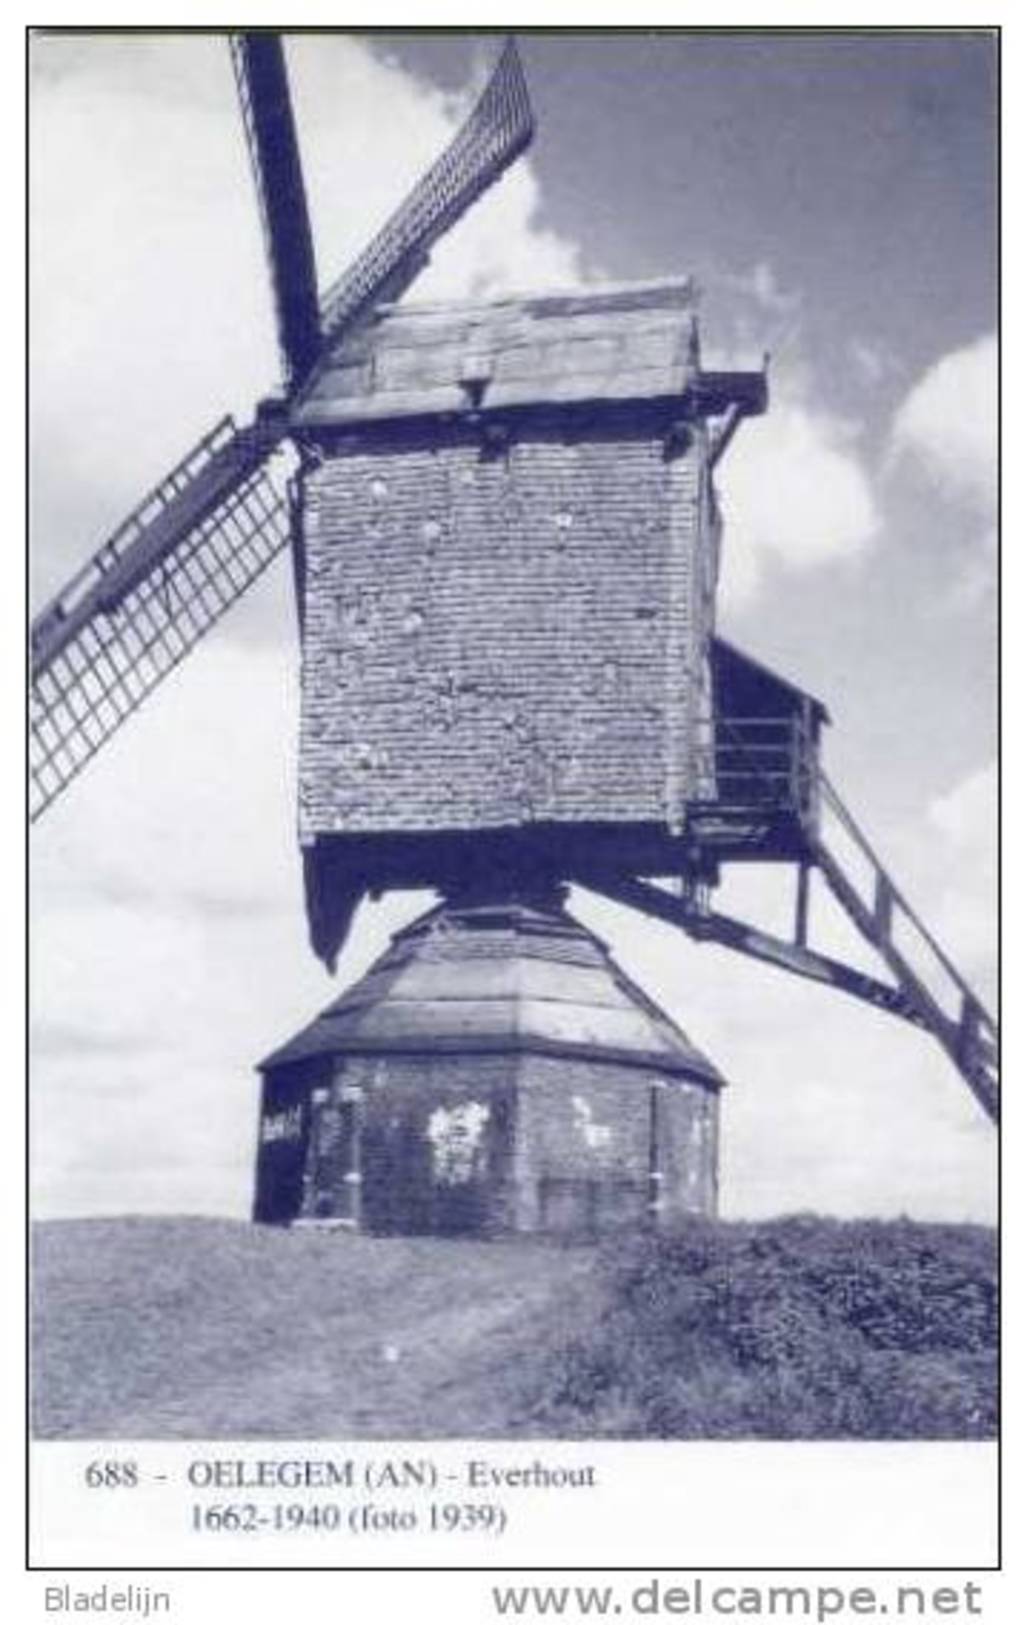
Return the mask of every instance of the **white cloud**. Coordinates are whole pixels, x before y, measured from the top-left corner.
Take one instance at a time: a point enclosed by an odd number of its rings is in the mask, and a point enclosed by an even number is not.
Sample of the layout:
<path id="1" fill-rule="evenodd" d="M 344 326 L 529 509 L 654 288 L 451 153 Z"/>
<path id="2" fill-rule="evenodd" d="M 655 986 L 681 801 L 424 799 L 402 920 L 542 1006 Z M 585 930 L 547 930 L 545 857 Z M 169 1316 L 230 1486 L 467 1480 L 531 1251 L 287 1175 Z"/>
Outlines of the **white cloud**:
<path id="1" fill-rule="evenodd" d="M 772 376 L 769 413 L 744 424 L 722 463 L 719 479 L 725 518 L 722 600 L 730 609 L 750 606 L 768 574 L 776 570 L 799 573 L 845 565 L 862 557 L 872 544 L 880 522 L 874 494 L 849 423 L 813 405 L 805 389 L 786 380 L 777 389 Z"/>
<path id="2" fill-rule="evenodd" d="M 968 774 L 949 790 L 932 800 L 928 807 L 928 819 L 963 856 L 991 850 L 997 802 L 997 763 L 993 760 Z"/>
<path id="3" fill-rule="evenodd" d="M 873 387 L 883 382 L 897 371 L 897 363 L 893 355 L 886 349 L 876 344 L 853 336 L 848 342 L 847 352 L 860 377 L 868 386 Z"/>
<path id="4" fill-rule="evenodd" d="M 762 261 L 745 273 L 722 272 L 718 279 L 723 285 L 755 304 L 761 314 L 789 315 L 797 311 L 802 303 L 802 295 L 798 291 L 782 289 L 771 263 Z"/>
<path id="5" fill-rule="evenodd" d="M 908 455 L 943 493 L 989 511 L 994 501 L 998 451 L 998 351 L 996 335 L 987 334 L 965 347 L 943 356 L 926 371 L 897 409 L 892 428 L 891 449 L 893 458 Z"/>
<path id="6" fill-rule="evenodd" d="M 936 613 L 942 616 L 963 615 L 976 611 L 996 591 L 998 579 L 998 531 L 996 526 L 987 526 L 969 539 L 960 550 L 949 585 L 940 595 L 935 604 Z"/>
<path id="7" fill-rule="evenodd" d="M 989 990 L 996 971 L 998 862 L 997 839 L 998 779 L 997 762 L 993 760 L 971 772 L 927 807 L 927 822 L 942 840 L 937 855 L 937 886 L 932 903 L 932 925 L 943 944 L 950 947 L 958 966 L 983 979 Z"/>
<path id="8" fill-rule="evenodd" d="M 998 541 L 995 523 L 998 455 L 998 351 L 996 334 L 985 335 L 969 345 L 947 354 L 928 368 L 900 405 L 893 419 L 885 467 L 907 466 L 952 512 L 949 533 L 958 540 L 951 554 L 946 572 L 949 584 L 936 600 L 935 611 L 942 616 L 967 614 L 979 608 L 996 586 Z"/>
<path id="9" fill-rule="evenodd" d="M 256 910 L 288 896 L 295 878 L 294 793 L 298 650 L 287 645 L 247 649 L 216 635 L 200 646 L 180 669 L 169 676 L 47 813 L 34 853 L 41 901 L 57 894 L 67 907 L 103 899 L 115 906 L 174 912 Z"/>

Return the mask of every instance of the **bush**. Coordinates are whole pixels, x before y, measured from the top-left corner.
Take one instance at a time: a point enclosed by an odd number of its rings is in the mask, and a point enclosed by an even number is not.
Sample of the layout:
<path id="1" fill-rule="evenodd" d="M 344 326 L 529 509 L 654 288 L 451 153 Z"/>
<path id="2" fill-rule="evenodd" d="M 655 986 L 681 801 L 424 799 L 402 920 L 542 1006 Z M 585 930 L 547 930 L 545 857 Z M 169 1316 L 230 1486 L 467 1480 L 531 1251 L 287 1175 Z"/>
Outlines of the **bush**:
<path id="1" fill-rule="evenodd" d="M 599 1437 L 815 1439 L 982 1438 L 996 1429 L 997 1284 L 994 1234 L 982 1227 L 875 1221 L 843 1222 L 802 1215 L 767 1223 L 691 1222 L 677 1231 L 621 1240 L 603 1257 L 609 1302 L 593 1329 L 559 1349 L 550 1360 L 532 1414 L 555 1431 Z"/>

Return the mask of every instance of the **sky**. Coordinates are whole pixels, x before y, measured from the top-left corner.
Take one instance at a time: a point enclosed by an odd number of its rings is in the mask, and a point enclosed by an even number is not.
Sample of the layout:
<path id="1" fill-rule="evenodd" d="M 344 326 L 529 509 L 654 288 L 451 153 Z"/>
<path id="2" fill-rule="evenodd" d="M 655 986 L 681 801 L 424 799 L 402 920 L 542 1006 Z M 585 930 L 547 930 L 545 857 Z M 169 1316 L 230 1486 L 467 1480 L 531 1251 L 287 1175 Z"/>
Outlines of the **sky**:
<path id="1" fill-rule="evenodd" d="M 519 36 L 539 128 L 533 150 L 443 243 L 410 298 L 459 296 L 693 273 L 701 284 L 704 361 L 753 368 L 770 352 L 770 412 L 742 428 L 720 468 L 725 535 L 719 631 L 819 696 L 830 709 L 826 769 L 909 897 L 986 1001 L 995 1001 L 996 264 L 993 43 L 983 34 L 688 35 L 648 32 Z M 307 948 L 294 822 L 298 658 L 290 574 L 283 560 L 171 677 L 34 828 L 32 901 L 34 1202 L 39 1215 L 138 1212 L 248 1213 L 257 1115 L 256 1062 L 322 1008 L 429 899 L 398 895 L 365 909 L 333 981 Z M 30 122 L 32 572 L 36 606 L 55 591 L 138 499 L 225 410 L 244 418 L 278 380 L 274 327 L 257 214 L 225 40 L 212 36 L 90 36 L 34 38 Z M 724 1072 L 722 1212 L 737 1217 L 801 1210 L 991 1221 L 995 1211 L 995 1133 L 944 1055 L 925 1035 L 861 1004 L 578 893 L 573 908 Z M 476 34 L 294 37 L 287 46 L 322 286 L 332 281 L 455 129 L 500 42 Z M 727 883 L 717 905 L 775 928 L 788 906 L 783 875 L 757 870 Z M 874 964 L 820 895 L 813 921 L 821 945 Z"/>

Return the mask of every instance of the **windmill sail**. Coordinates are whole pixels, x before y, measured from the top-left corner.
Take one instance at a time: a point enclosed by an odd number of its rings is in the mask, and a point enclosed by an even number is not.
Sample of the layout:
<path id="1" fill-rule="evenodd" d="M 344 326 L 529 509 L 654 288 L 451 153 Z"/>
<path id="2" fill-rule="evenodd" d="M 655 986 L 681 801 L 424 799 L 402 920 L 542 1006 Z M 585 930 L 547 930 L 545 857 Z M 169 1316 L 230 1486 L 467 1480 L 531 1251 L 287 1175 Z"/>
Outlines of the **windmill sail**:
<path id="1" fill-rule="evenodd" d="M 30 814 L 34 820 L 107 741 L 153 689 L 262 572 L 289 539 L 288 507 L 265 466 L 279 436 L 260 427 L 239 429 L 225 417 L 155 489 L 33 623 L 30 710 Z"/>
<path id="2" fill-rule="evenodd" d="M 332 341 L 373 304 L 398 297 L 425 265 L 429 250 L 528 146 L 534 133 L 534 121 L 520 59 L 512 39 L 505 46 L 485 90 L 457 135 L 379 232 L 324 297 L 321 307 L 321 325 L 326 341 Z"/>
<path id="3" fill-rule="evenodd" d="M 298 387 L 314 362 L 321 346 L 314 250 L 281 39 L 274 34 L 233 35 L 230 43 L 244 126 L 256 187 L 274 298 L 280 349 L 289 388 Z"/>

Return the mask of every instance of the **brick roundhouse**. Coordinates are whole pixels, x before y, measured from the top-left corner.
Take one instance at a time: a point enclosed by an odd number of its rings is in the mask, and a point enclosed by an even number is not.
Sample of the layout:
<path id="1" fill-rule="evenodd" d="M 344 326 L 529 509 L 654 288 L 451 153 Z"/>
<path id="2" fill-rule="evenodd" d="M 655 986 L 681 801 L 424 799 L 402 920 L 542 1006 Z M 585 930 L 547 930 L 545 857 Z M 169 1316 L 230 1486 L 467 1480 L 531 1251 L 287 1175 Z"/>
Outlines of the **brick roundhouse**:
<path id="1" fill-rule="evenodd" d="M 719 1074 L 693 1044 L 617 967 L 597 938 L 571 919 L 555 896 L 536 903 L 442 905 L 403 930 L 371 971 L 261 1066 L 264 1080 L 257 1218 L 273 1221 L 335 1221 L 379 1232 L 473 1233 L 546 1232 L 586 1236 L 649 1216 L 665 1219 L 715 1211 Z"/>

